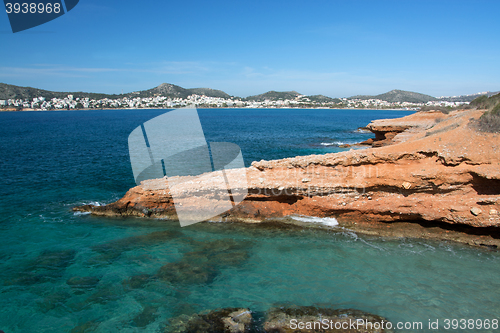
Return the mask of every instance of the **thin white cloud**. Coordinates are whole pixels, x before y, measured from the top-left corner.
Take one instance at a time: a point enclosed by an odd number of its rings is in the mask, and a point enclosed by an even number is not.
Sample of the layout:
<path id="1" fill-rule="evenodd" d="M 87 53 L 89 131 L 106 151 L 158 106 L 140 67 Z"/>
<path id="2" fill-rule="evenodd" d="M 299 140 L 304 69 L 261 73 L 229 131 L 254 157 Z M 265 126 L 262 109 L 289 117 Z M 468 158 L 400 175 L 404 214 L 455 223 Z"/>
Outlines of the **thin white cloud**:
<path id="1" fill-rule="evenodd" d="M 306 95 L 321 94 L 332 97 L 347 97 L 359 94 L 375 95 L 394 89 L 400 89 L 435 95 L 450 95 L 476 92 L 495 88 L 490 83 L 489 87 L 483 82 L 469 82 L 460 84 L 452 77 L 434 77 L 411 72 L 387 73 L 375 72 L 321 71 L 263 67 L 257 67 L 231 62 L 185 61 L 162 61 L 164 62 L 133 64 L 128 62 L 116 68 L 102 67 L 82 67 L 53 64 L 34 64 L 24 67 L 0 67 L 0 80 L 7 83 L 14 82 L 21 85 L 31 85 L 35 83 L 42 88 L 52 87 L 53 90 L 63 90 L 69 87 L 74 90 L 82 90 L 99 92 L 118 93 L 123 89 L 140 90 L 142 86 L 150 88 L 157 84 L 165 82 L 179 85 L 186 88 L 205 87 L 223 90 L 230 94 L 243 97 L 262 93 L 271 90 L 284 91 L 295 90 Z"/>
<path id="2" fill-rule="evenodd" d="M 38 67 L 0 67 L 0 76 L 16 76 L 39 75 L 50 75 L 73 76 L 82 76 L 80 75 L 75 75 L 75 73 L 94 73 L 113 72 L 122 71 L 121 69 L 107 68 L 96 68 L 74 67 L 59 66 L 49 65 L 38 65 Z"/>

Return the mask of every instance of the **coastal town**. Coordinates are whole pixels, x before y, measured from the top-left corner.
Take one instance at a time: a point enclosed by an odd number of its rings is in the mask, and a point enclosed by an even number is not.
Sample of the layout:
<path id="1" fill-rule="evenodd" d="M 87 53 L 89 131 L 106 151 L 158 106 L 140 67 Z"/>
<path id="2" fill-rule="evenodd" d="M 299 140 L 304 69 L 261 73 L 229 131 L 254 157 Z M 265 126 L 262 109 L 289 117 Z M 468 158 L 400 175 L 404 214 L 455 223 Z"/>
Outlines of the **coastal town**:
<path id="1" fill-rule="evenodd" d="M 29 99 L 16 99 L 0 100 L 0 109 L 13 111 L 30 110 L 39 111 L 89 109 L 128 109 L 175 108 L 191 106 L 205 108 L 338 108 L 361 109 L 399 109 L 418 110 L 425 106 L 453 108 L 470 103 L 466 102 L 430 101 L 425 103 L 391 102 L 379 99 L 368 99 L 346 98 L 331 99 L 327 101 L 316 101 L 305 95 L 299 95 L 292 99 L 266 99 L 262 101 L 248 100 L 237 97 L 225 98 L 193 94 L 185 98 L 175 98 L 163 96 L 145 97 L 132 97 L 93 99 L 86 97 L 82 99 L 69 94 L 64 98 L 54 98 L 48 99 L 42 96 Z"/>

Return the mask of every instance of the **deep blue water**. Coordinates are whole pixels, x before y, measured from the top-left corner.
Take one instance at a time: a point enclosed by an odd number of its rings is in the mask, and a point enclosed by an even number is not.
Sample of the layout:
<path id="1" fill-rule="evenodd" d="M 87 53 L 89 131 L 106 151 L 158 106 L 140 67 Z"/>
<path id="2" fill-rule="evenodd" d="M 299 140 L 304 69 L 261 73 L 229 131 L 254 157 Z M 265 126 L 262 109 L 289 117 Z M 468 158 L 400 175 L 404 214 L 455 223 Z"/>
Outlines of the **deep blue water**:
<path id="1" fill-rule="evenodd" d="M 392 321 L 422 321 L 426 327 L 428 320 L 452 318 L 494 319 L 500 315 L 500 258 L 499 253 L 452 244 L 409 239 L 391 240 L 361 236 L 346 231 L 288 230 L 205 222 L 180 229 L 177 222 L 134 219 L 102 218 L 73 214 L 71 206 L 94 202 L 109 203 L 121 197 L 134 183 L 128 155 L 127 138 L 131 130 L 166 110 L 118 110 L 110 111 L 37 112 L 0 113 L 0 169 L 3 176 L 0 187 L 0 329 L 6 332 L 69 332 L 76 327 L 92 328 L 97 332 L 158 332 L 169 318 L 185 313 L 231 306 L 248 307 L 255 311 L 263 311 L 276 304 L 319 305 L 340 308 L 355 308 L 387 317 Z M 398 117 L 411 113 L 404 111 L 356 110 L 211 109 L 198 111 L 208 141 L 236 142 L 241 148 L 247 167 L 253 161 L 341 151 L 337 144 L 359 142 L 371 136 L 355 130 L 374 119 Z M 180 262 L 191 264 L 203 260 L 199 275 L 181 268 Z"/>

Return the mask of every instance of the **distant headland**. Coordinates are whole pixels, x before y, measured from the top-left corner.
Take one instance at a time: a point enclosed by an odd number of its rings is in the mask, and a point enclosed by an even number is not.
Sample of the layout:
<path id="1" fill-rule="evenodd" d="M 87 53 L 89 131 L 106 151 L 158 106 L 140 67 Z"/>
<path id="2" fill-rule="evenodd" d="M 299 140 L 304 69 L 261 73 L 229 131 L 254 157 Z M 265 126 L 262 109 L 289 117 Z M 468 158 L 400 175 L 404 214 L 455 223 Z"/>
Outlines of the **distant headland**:
<path id="1" fill-rule="evenodd" d="M 322 95 L 304 95 L 294 91 L 279 92 L 271 91 L 258 95 L 244 97 L 232 96 L 220 90 L 208 88 L 196 88 L 188 89 L 168 83 L 164 83 L 152 89 L 120 94 L 108 94 L 81 92 L 58 92 L 29 87 L 22 87 L 8 84 L 0 83 L 0 110 L 10 111 L 37 110 L 108 109 L 128 108 L 132 109 L 149 108 L 173 108 L 189 106 L 194 106 L 202 108 L 338 108 L 363 109 L 412 109 L 417 110 L 429 108 L 453 109 L 464 105 L 481 96 L 491 96 L 499 92 L 483 92 L 474 94 L 448 97 L 438 97 L 402 90 L 392 90 L 386 93 L 378 95 L 358 95 L 350 97 L 334 98 Z"/>

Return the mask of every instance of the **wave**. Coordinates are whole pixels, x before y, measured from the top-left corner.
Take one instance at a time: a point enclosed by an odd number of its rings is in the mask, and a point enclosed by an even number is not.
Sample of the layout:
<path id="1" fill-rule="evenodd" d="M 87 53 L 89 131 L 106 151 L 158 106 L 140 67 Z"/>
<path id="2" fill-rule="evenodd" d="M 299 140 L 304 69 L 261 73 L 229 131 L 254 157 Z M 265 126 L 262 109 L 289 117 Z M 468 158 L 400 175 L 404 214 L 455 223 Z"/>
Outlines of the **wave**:
<path id="1" fill-rule="evenodd" d="M 92 213 L 90 212 L 84 212 L 76 211 L 78 212 L 74 212 L 73 215 L 76 216 L 88 215 Z"/>
<path id="2" fill-rule="evenodd" d="M 325 146 L 339 146 L 348 144 L 350 143 L 340 141 L 336 141 L 334 142 L 324 142 L 320 143 L 320 145 Z"/>
<path id="3" fill-rule="evenodd" d="M 355 145 L 360 143 L 362 141 L 353 141 L 349 142 L 343 141 L 336 141 L 332 142 L 321 142 L 320 145 L 323 146 L 327 147 L 331 146 L 342 147 L 348 145 Z"/>
<path id="4" fill-rule="evenodd" d="M 300 216 L 294 215 L 293 215 L 289 217 L 300 222 L 315 223 L 320 223 L 329 226 L 335 226 L 339 225 L 338 221 L 334 218 L 330 218 L 326 217 L 322 218 L 318 217 L 308 216 L 298 215 Z"/>
<path id="5" fill-rule="evenodd" d="M 90 205 L 98 207 L 99 206 L 106 206 L 106 204 L 96 201 L 91 201 L 93 202 L 86 202 L 82 204 L 85 205 Z"/>

